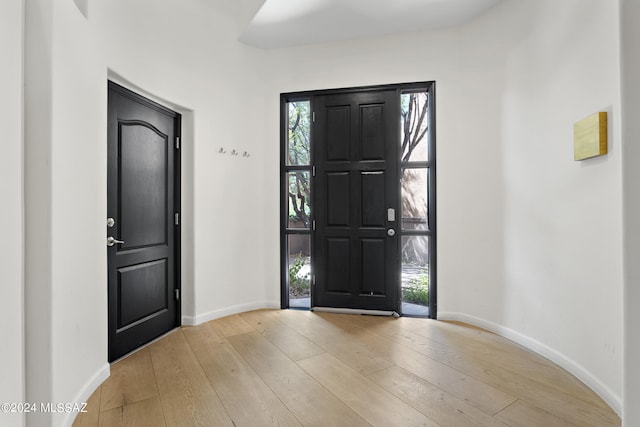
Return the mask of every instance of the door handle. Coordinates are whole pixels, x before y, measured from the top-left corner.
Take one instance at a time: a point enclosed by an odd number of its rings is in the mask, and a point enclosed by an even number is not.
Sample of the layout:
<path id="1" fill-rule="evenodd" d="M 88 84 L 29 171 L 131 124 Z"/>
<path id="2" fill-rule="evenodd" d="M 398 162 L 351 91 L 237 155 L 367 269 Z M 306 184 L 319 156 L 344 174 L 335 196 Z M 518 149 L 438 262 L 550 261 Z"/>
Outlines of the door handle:
<path id="1" fill-rule="evenodd" d="M 110 247 L 114 246 L 116 244 L 124 244 L 125 242 L 121 240 L 118 240 L 111 236 L 110 236 L 108 237 L 107 238 L 107 246 Z"/>
<path id="2" fill-rule="evenodd" d="M 389 228 L 387 231 L 388 236 L 393 237 L 396 233 L 394 229 L 393 228 Z"/>

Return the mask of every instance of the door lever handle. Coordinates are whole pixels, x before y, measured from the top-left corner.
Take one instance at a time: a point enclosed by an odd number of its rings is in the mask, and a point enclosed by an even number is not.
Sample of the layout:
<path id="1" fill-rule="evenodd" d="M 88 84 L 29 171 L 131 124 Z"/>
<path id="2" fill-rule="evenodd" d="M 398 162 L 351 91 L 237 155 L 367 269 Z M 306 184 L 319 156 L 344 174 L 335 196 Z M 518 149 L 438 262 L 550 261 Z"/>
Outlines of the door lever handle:
<path id="1" fill-rule="evenodd" d="M 110 247 L 114 246 L 116 244 L 124 244 L 125 242 L 121 240 L 118 240 L 111 236 L 110 236 L 108 237 L 107 238 L 107 246 Z"/>

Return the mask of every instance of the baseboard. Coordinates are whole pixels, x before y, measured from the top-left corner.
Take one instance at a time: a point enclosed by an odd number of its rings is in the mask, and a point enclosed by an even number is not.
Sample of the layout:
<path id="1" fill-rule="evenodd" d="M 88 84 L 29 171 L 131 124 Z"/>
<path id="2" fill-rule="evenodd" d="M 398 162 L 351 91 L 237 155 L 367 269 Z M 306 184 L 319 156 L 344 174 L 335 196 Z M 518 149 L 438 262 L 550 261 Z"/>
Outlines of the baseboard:
<path id="1" fill-rule="evenodd" d="M 70 403 L 86 403 L 95 390 L 110 376 L 110 365 L 106 363 L 89 379 L 83 388 L 78 394 Z M 61 425 L 71 427 L 75 419 L 78 414 L 74 412 L 72 413 L 66 413 Z"/>
<path id="2" fill-rule="evenodd" d="M 231 315 L 259 309 L 280 309 L 280 302 L 272 301 L 258 301 L 255 302 L 227 307 L 210 311 L 206 313 L 194 316 L 182 316 L 182 325 L 187 326 L 195 326 L 212 320 Z"/>
<path id="3" fill-rule="evenodd" d="M 548 359 L 569 372 L 580 380 L 599 396 L 620 416 L 622 416 L 622 399 L 609 388 L 596 378 L 580 364 L 548 346 L 538 341 L 509 328 L 480 318 L 462 313 L 438 311 L 438 320 L 443 320 L 458 321 L 470 324 L 485 329 L 517 343 L 538 354 Z"/>

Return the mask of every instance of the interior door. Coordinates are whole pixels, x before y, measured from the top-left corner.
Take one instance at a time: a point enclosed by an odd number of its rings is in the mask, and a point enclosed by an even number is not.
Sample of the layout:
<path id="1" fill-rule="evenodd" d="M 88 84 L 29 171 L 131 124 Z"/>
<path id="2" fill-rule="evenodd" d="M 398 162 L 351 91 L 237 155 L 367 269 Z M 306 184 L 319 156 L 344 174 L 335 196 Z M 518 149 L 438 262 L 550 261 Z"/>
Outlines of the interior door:
<path id="1" fill-rule="evenodd" d="M 108 90 L 108 145 L 107 186 L 108 199 L 107 214 L 109 361 L 113 361 L 179 325 L 179 208 L 179 145 L 180 115 L 109 81 Z"/>
<path id="2" fill-rule="evenodd" d="M 315 284 L 312 303 L 314 307 L 325 307 L 373 310 L 399 311 L 399 266 L 395 216 L 398 211 L 398 143 L 399 133 L 398 92 L 393 90 L 331 94 L 314 97 L 314 155 L 316 168 L 315 187 L 315 213 L 314 254 Z"/>

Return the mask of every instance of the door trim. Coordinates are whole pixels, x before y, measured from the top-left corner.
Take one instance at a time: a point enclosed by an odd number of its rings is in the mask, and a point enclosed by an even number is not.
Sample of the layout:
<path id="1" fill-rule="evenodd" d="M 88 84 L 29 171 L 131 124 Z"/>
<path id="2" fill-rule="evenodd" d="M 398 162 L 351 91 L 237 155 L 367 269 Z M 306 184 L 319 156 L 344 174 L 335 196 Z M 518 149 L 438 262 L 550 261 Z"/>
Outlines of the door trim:
<path id="1" fill-rule="evenodd" d="M 312 251 L 314 246 L 314 235 L 313 230 L 296 229 L 288 229 L 287 172 L 298 170 L 312 170 L 315 166 L 315 160 L 313 156 L 313 148 L 311 148 L 310 163 L 308 167 L 287 165 L 287 104 L 291 102 L 308 100 L 314 106 L 314 96 L 396 90 L 399 97 L 402 92 L 420 89 L 426 90 L 429 95 L 431 104 L 428 113 L 429 126 L 428 134 L 431 141 L 429 167 L 432 171 L 429 199 L 429 222 L 432 226 L 429 232 L 429 318 L 437 319 L 437 202 L 436 135 L 436 102 L 435 81 L 418 82 L 339 88 L 281 93 L 280 98 L 280 253 L 281 309 L 289 308 L 288 267 L 287 238 L 291 235 L 310 234 L 310 243 Z M 399 241 L 404 234 L 400 225 L 399 230 Z M 401 159 L 398 157 L 398 170 L 401 170 Z M 314 307 L 313 291 L 310 306 Z M 314 184 L 312 179 L 311 189 L 314 195 Z M 312 217 L 314 207 L 311 203 Z M 401 263 L 400 256 L 397 262 Z M 402 196 L 399 191 L 398 198 Z M 312 194 L 311 200 L 315 199 Z M 311 256 L 313 261 L 313 252 Z"/>

